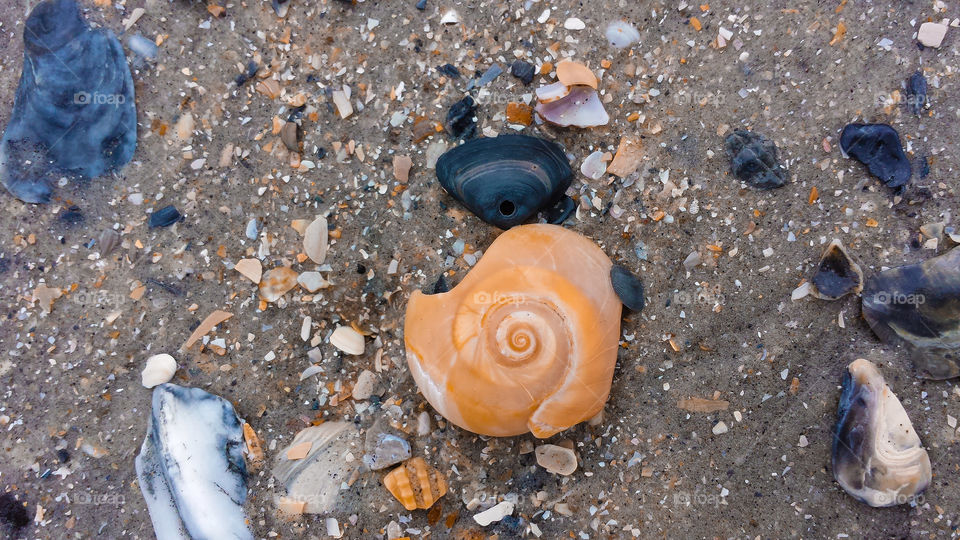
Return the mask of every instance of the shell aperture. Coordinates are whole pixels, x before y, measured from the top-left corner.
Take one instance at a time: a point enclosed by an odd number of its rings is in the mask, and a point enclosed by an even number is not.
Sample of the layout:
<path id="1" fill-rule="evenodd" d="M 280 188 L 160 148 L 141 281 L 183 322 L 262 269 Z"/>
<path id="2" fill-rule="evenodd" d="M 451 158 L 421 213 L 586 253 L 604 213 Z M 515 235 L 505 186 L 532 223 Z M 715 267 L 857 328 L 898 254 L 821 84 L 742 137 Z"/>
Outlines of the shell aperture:
<path id="1" fill-rule="evenodd" d="M 414 292 L 406 308 L 405 337 L 408 364 L 421 392 L 436 410 L 459 427 L 484 435 L 511 436 L 529 432 L 545 438 L 590 418 L 602 409 L 610 390 L 619 340 L 620 302 L 608 278 L 612 264 L 603 251 L 587 238 L 558 226 L 541 224 L 516 227 L 500 235 L 461 283 L 448 292 L 430 295 Z"/>

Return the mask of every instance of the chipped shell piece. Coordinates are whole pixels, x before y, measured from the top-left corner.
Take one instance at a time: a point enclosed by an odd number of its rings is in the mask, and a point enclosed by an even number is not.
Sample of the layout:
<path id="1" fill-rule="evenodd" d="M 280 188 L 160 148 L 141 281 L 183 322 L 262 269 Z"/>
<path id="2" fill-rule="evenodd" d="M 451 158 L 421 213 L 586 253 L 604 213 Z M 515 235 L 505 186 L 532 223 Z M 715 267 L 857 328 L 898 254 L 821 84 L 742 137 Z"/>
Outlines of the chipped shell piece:
<path id="1" fill-rule="evenodd" d="M 910 353 L 917 373 L 920 377 L 938 380 L 950 379 L 960 376 L 960 247 L 955 247 L 946 253 L 920 263 L 892 268 L 866 278 L 862 294 L 862 314 L 875 334 L 885 343 L 905 346 Z"/>
<path id="2" fill-rule="evenodd" d="M 313 293 L 330 286 L 330 282 L 324 279 L 320 272 L 312 271 L 300 273 L 297 279 L 297 283 L 308 292 Z"/>
<path id="3" fill-rule="evenodd" d="M 156 386 L 170 381 L 178 368 L 176 360 L 171 355 L 162 353 L 154 355 L 147 359 L 145 366 L 141 373 L 141 379 L 142 385 L 146 388 L 152 388 Z"/>
<path id="4" fill-rule="evenodd" d="M 834 239 L 825 250 L 821 258 L 816 271 L 811 280 L 810 294 L 818 298 L 826 300 L 836 300 L 848 294 L 857 294 L 863 289 L 863 274 L 860 267 L 847 252 L 839 239 Z"/>
<path id="5" fill-rule="evenodd" d="M 404 326 L 407 361 L 419 389 L 438 412 L 463 429 L 490 436 L 512 436 L 530 432 L 543 439 L 593 417 L 601 410 L 609 394 L 618 349 L 621 305 L 608 277 L 613 263 L 593 241 L 563 227 L 545 224 L 517 226 L 500 235 L 461 283 L 448 292 L 427 295 L 415 290 L 408 302 Z"/>
<path id="6" fill-rule="evenodd" d="M 536 107 L 537 113 L 547 121 L 553 124 L 563 127 L 574 127 L 585 128 L 606 125 L 609 121 L 609 116 L 605 110 L 596 90 L 587 86 L 573 86 L 568 95 L 560 99 L 546 103 L 541 102 Z"/>
<path id="7" fill-rule="evenodd" d="M 259 284 L 262 276 L 262 264 L 258 259 L 252 258 L 247 258 L 239 260 L 234 267 L 235 270 L 255 284 Z"/>
<path id="8" fill-rule="evenodd" d="M 605 33 L 606 38 L 610 45 L 618 49 L 623 49 L 640 40 L 640 34 L 634 26 L 627 22 L 621 20 L 617 20 L 610 23 L 607 27 Z"/>
<path id="9" fill-rule="evenodd" d="M 886 383 L 882 375 L 873 363 L 863 358 L 850 363 L 844 373 L 832 451 L 832 466 L 834 477 L 844 490 L 852 496 L 873 507 L 887 507 L 915 501 L 916 496 L 923 492 L 931 481 L 931 464 L 927 453 L 902 404 Z"/>
<path id="10" fill-rule="evenodd" d="M 582 174 L 593 180 L 597 180 L 603 177 L 606 171 L 607 166 L 603 159 L 604 152 L 599 150 L 588 155 L 584 160 L 580 169 Z"/>
<path id="11" fill-rule="evenodd" d="M 427 464 L 423 458 L 416 457 L 409 460 L 386 475 L 383 480 L 384 485 L 397 500 L 409 511 L 420 509 L 429 509 L 438 499 L 446 494 L 448 489 L 446 479 L 438 470 Z"/>
<path id="12" fill-rule="evenodd" d="M 571 91 L 570 87 L 561 82 L 557 82 L 548 85 L 542 86 L 536 89 L 535 93 L 538 100 L 541 104 L 547 104 L 566 97 Z"/>
<path id="13" fill-rule="evenodd" d="M 556 74 L 559 82 L 567 86 L 586 85 L 596 90 L 598 82 L 597 78 L 590 68 L 575 61 L 567 60 L 558 63 L 556 67 Z"/>
<path id="14" fill-rule="evenodd" d="M 623 178 L 631 174 L 636 171 L 642 161 L 643 156 L 642 152 L 640 139 L 631 137 L 623 137 L 620 142 L 616 153 L 613 160 L 607 168 L 607 173 Z"/>
<path id="15" fill-rule="evenodd" d="M 307 227 L 304 233 L 303 245 L 304 251 L 313 262 L 320 264 L 324 263 L 328 248 L 328 224 L 325 217 L 319 216 Z"/>
<path id="16" fill-rule="evenodd" d="M 266 272 L 262 277 L 259 287 L 261 297 L 268 302 L 275 302 L 281 298 L 284 294 L 292 289 L 297 283 L 298 274 L 289 267 L 277 267 Z"/>
<path id="17" fill-rule="evenodd" d="M 575 452 L 571 449 L 561 446 L 550 444 L 545 444 L 536 448 L 535 455 L 538 464 L 549 472 L 567 476 L 576 471 L 578 463 Z"/>
<path id="18" fill-rule="evenodd" d="M 351 327 L 343 326 L 338 326 L 330 336 L 330 343 L 342 352 L 352 355 L 362 355 L 365 347 L 364 342 L 364 337 L 358 332 Z"/>

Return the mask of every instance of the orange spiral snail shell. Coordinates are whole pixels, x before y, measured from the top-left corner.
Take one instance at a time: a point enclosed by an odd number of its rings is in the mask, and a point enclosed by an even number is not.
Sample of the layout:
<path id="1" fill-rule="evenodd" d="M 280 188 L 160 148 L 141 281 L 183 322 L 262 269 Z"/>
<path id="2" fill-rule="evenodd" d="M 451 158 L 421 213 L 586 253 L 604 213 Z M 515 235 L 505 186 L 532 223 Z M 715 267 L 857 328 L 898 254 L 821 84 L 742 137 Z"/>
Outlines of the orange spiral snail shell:
<path id="1" fill-rule="evenodd" d="M 601 410 L 609 394 L 617 355 L 621 306 L 609 279 L 612 262 L 595 243 L 575 232 L 553 225 L 538 224 L 515 227 L 500 235 L 461 283 L 449 292 L 430 295 L 414 291 L 407 306 L 404 330 L 408 364 L 420 391 L 438 412 L 459 427 L 488 436 L 511 436 L 529 432 L 543 439 L 596 415 Z"/>

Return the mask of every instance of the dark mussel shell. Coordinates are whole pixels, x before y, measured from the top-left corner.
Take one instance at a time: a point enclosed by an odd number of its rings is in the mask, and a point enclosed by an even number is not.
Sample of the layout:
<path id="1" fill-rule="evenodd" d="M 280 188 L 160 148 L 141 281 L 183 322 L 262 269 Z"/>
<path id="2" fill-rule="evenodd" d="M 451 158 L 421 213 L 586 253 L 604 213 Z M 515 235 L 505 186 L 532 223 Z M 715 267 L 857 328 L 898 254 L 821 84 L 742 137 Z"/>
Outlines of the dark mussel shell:
<path id="1" fill-rule="evenodd" d="M 867 278 L 862 295 L 862 314 L 874 332 L 885 343 L 905 345 L 910 352 L 918 375 L 924 378 L 942 380 L 960 376 L 960 246 L 947 253 L 920 263 L 890 269 Z"/>
<path id="2" fill-rule="evenodd" d="M 610 276 L 613 289 L 624 306 L 633 311 L 640 312 L 643 308 L 645 304 L 644 291 L 642 282 L 628 270 L 624 267 L 619 265 L 615 265 L 611 267 Z"/>
<path id="3" fill-rule="evenodd" d="M 890 188 L 898 188 L 905 185 L 909 182 L 912 171 L 910 163 L 903 150 L 900 138 L 896 130 L 887 124 L 865 124 L 853 123 L 845 126 L 841 134 L 840 141 L 841 148 L 845 154 L 856 159 L 867 166 L 870 173 L 882 181 Z"/>
<path id="4" fill-rule="evenodd" d="M 839 239 L 834 239 L 824 252 L 818 264 L 817 269 L 811 280 L 813 287 L 811 292 L 815 297 L 826 300 L 835 300 L 851 293 L 859 293 L 863 287 L 863 274 L 861 268 L 850 256 L 844 248 Z"/>
<path id="5" fill-rule="evenodd" d="M 0 145 L 0 178 L 11 194 L 26 202 L 37 203 L 49 201 L 52 181 L 62 174 L 93 178 L 123 166 L 131 159 L 136 146 L 137 126 L 133 83 L 122 46 L 113 33 L 105 29 L 91 29 L 81 15 L 75 0 L 46 0 L 35 7 L 26 21 L 24 33 L 24 64 L 11 115 Z"/>
<path id="6" fill-rule="evenodd" d="M 167 227 L 174 224 L 183 219 L 183 215 L 178 211 L 174 205 L 169 205 L 150 214 L 148 221 L 149 228 Z"/>
<path id="7" fill-rule="evenodd" d="M 844 372 L 832 449 L 832 468 L 835 479 L 848 494 L 873 507 L 885 507 L 914 502 L 930 483 L 932 475 L 929 457 L 902 404 L 885 382 L 883 376 L 871 361 L 859 359 L 851 363 Z"/>
<path id="8" fill-rule="evenodd" d="M 731 160 L 731 170 L 737 178 L 756 188 L 765 190 L 782 187 L 786 181 L 786 174 L 778 160 L 777 149 L 775 143 L 764 136 L 745 130 L 737 130 L 725 139 L 726 151 Z"/>
<path id="9" fill-rule="evenodd" d="M 550 141 L 525 135 L 503 135 L 498 137 L 475 139 L 449 150 L 440 157 L 436 165 L 437 176 L 443 188 L 485 222 L 506 229 L 525 222 L 539 211 L 558 202 L 571 183 L 573 174 L 565 154 L 559 145 Z"/>

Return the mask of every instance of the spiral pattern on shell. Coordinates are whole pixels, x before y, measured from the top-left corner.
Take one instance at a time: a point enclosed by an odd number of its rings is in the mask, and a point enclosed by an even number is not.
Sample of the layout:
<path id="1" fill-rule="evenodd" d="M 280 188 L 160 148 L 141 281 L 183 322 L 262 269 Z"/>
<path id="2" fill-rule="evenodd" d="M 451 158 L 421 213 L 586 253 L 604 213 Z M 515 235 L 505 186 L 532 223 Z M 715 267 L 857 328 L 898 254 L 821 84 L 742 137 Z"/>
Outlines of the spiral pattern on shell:
<path id="1" fill-rule="evenodd" d="M 586 238 L 562 228 L 549 225 L 518 226 L 500 236 L 462 283 L 447 293 L 432 295 L 414 293 L 408 306 L 405 330 L 408 361 L 419 387 L 433 407 L 458 426 L 485 435 L 508 436 L 530 431 L 543 438 L 587 419 L 599 412 L 609 393 L 618 342 L 620 306 L 607 276 L 612 265 L 606 255 Z"/>

